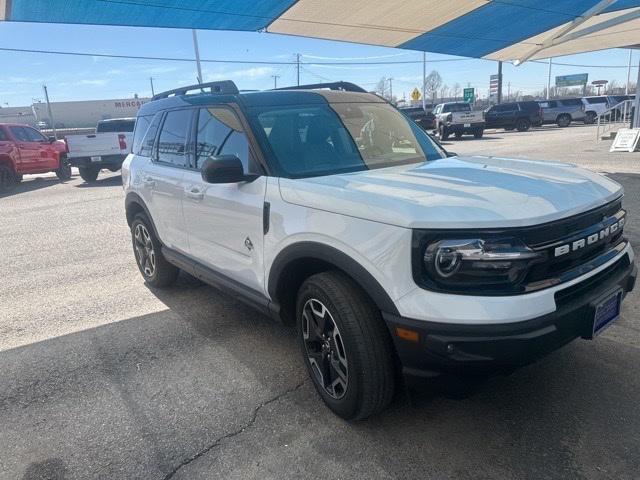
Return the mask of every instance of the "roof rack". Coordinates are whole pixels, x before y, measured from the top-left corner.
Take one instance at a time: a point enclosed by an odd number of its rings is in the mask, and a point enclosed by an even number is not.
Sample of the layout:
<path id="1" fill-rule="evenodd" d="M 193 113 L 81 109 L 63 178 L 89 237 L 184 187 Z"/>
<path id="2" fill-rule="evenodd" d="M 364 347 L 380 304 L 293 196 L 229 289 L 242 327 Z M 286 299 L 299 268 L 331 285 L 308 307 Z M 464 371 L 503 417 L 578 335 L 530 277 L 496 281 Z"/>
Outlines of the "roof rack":
<path id="1" fill-rule="evenodd" d="M 179 95 L 185 95 L 189 92 L 198 90 L 202 93 L 221 94 L 238 94 L 239 90 L 233 81 L 229 80 L 220 81 L 191 85 L 167 91 L 157 94 L 152 97 L 152 101 L 168 97 L 172 95 L 176 96 Z M 209 90 L 209 92 L 205 92 L 205 88 Z"/>
<path id="2" fill-rule="evenodd" d="M 353 83 L 349 82 L 340 81 L 338 82 L 320 83 L 294 86 L 284 87 L 277 88 L 272 90 L 302 90 L 325 89 L 346 91 L 353 92 L 368 93 L 363 88 Z"/>

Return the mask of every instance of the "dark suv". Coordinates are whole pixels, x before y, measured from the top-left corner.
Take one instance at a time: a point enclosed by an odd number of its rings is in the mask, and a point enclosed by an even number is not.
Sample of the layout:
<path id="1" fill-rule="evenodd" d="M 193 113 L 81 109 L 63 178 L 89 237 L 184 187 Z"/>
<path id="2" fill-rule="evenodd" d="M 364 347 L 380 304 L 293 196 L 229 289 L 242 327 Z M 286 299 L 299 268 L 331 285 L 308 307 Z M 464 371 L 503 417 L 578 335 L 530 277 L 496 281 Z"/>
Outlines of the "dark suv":
<path id="1" fill-rule="evenodd" d="M 505 103 L 489 107 L 485 112 L 485 128 L 503 128 L 507 130 L 517 129 L 519 131 L 527 131 L 532 126 L 540 126 L 543 120 L 542 115 L 542 111 L 538 103 L 534 101 L 523 101 L 519 102 Z"/>

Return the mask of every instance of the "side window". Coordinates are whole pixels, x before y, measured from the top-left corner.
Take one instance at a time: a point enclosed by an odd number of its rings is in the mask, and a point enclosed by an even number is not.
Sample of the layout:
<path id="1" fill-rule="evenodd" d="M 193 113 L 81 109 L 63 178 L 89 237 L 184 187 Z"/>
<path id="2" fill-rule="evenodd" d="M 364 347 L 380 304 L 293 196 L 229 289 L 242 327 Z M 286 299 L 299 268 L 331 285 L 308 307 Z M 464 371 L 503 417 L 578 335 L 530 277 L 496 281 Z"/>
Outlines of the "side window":
<path id="1" fill-rule="evenodd" d="M 23 127 L 24 130 L 27 137 L 32 142 L 48 143 L 48 141 L 47 137 L 46 137 L 36 130 L 32 128 L 28 127 Z"/>
<path id="2" fill-rule="evenodd" d="M 187 151 L 186 144 L 191 120 L 192 110 L 177 110 L 167 112 L 160 134 L 158 144 L 158 161 L 181 167 L 187 166 Z"/>
<path id="3" fill-rule="evenodd" d="M 160 123 L 162 117 L 162 113 L 157 113 L 153 118 L 145 134 L 143 131 L 143 135 L 140 141 L 139 152 L 134 152 L 141 156 L 152 157 L 153 153 L 153 150 L 157 133 Z M 135 136 L 134 141 L 135 143 Z"/>
<path id="4" fill-rule="evenodd" d="M 211 156 L 228 154 L 235 155 L 242 161 L 245 171 L 249 172 L 249 148 L 247 138 L 241 123 L 236 115 L 231 109 L 220 107 L 200 108 L 198 119 L 196 146 L 196 168 L 200 168 L 203 162 Z"/>
<path id="5" fill-rule="evenodd" d="M 137 117 L 135 125 L 134 132 L 132 148 L 132 152 L 135 154 L 140 154 L 139 151 L 144 137 L 154 116 L 149 115 L 147 116 L 141 116 Z"/>
<path id="6" fill-rule="evenodd" d="M 0 141 L 7 141 L 9 140 L 7 135 L 3 129 L 1 127 L 0 130 Z"/>
<path id="7" fill-rule="evenodd" d="M 12 135 L 13 135 L 16 140 L 23 142 L 30 142 L 29 138 L 27 133 L 23 127 L 14 126 L 10 126 L 12 127 L 9 127 Z"/>

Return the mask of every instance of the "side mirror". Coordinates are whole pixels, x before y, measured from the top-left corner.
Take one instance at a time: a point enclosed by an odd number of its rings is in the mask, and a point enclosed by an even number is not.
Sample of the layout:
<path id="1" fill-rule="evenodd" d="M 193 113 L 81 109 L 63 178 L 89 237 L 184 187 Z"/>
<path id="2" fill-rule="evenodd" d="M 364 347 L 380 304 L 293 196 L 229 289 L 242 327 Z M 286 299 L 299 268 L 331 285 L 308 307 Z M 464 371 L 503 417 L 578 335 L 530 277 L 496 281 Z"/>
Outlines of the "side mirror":
<path id="1" fill-rule="evenodd" d="M 449 157 L 454 157 L 458 156 L 458 154 L 454 152 L 448 151 L 446 151 L 446 156 Z"/>
<path id="2" fill-rule="evenodd" d="M 48 136 L 47 138 L 48 138 L 49 143 L 53 143 L 57 141 L 56 137 L 52 136 Z"/>
<path id="3" fill-rule="evenodd" d="M 225 183 L 237 183 L 245 181 L 250 181 L 258 177 L 255 175 L 249 175 L 245 174 L 241 160 L 236 155 L 223 155 L 215 157 L 209 157 L 203 164 L 201 168 L 201 174 L 202 178 L 205 182 L 214 184 Z"/>

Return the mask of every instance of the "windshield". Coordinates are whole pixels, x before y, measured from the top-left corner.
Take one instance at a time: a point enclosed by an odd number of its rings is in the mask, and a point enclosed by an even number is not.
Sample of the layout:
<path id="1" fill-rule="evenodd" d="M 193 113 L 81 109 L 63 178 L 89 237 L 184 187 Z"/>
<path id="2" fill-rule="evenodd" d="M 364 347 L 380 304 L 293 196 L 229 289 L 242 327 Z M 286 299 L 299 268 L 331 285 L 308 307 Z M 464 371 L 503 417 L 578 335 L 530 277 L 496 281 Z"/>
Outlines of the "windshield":
<path id="1" fill-rule="evenodd" d="M 276 106 L 253 109 L 252 113 L 269 145 L 283 176 L 304 177 L 380 168 L 410 163 L 417 163 L 444 157 L 443 151 L 433 143 L 421 129 L 390 105 L 383 103 L 336 103 L 319 105 Z"/>

